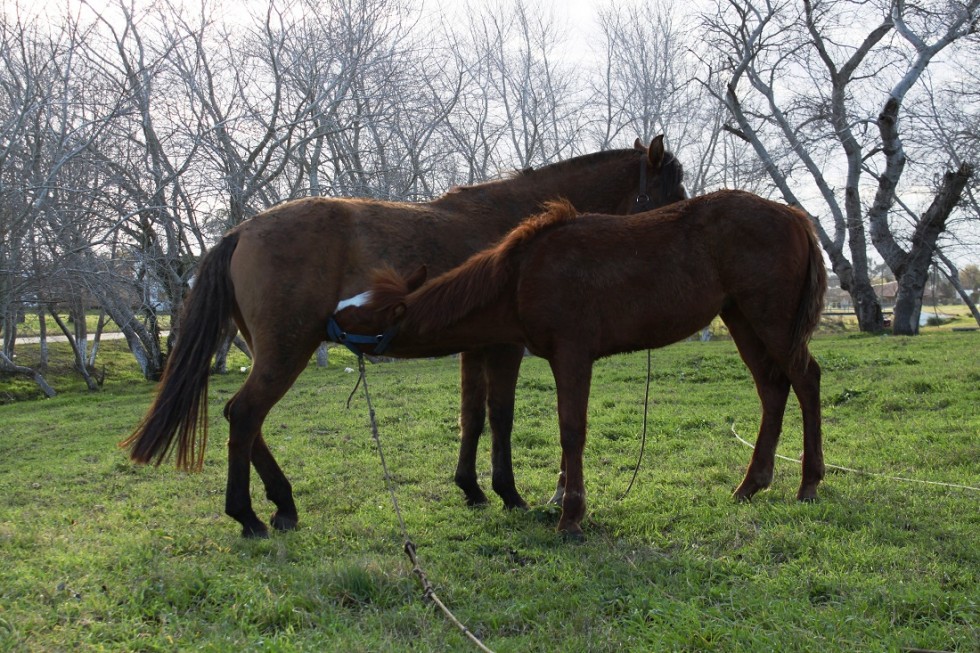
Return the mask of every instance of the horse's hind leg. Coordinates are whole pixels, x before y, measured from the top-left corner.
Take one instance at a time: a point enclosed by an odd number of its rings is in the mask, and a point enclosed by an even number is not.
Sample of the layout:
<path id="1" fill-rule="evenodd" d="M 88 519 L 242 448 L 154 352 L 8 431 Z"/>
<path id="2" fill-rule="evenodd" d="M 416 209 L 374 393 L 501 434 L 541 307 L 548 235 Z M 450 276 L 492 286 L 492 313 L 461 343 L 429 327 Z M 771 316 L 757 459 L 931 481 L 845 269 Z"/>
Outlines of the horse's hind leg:
<path id="1" fill-rule="evenodd" d="M 281 532 L 295 529 L 298 523 L 298 514 L 293 498 L 291 485 L 270 451 L 260 432 L 252 448 L 252 462 L 264 485 L 267 499 L 271 501 L 277 508 L 271 519 L 272 526 Z"/>
<path id="2" fill-rule="evenodd" d="M 266 537 L 268 532 L 266 525 L 259 519 L 253 510 L 249 491 L 250 479 L 250 465 L 254 463 L 266 489 L 266 495 L 278 506 L 272 524 L 279 529 L 294 528 L 298 519 L 290 485 L 261 436 L 261 427 L 269 411 L 291 386 L 312 354 L 313 348 L 302 355 L 273 348 L 271 354 L 277 355 L 275 364 L 264 363 L 268 357 L 262 355 L 264 348 L 253 350 L 253 368 L 242 387 L 225 407 L 225 416 L 229 423 L 228 460 L 228 475 L 225 512 L 241 524 L 243 537 Z"/>
<path id="3" fill-rule="evenodd" d="M 803 420 L 803 442 L 802 479 L 797 498 L 802 501 L 812 501 L 817 498 L 816 487 L 824 477 L 825 469 L 822 451 L 820 392 L 821 369 L 818 363 L 807 353 L 808 362 L 805 369 L 792 372 L 791 377 L 792 386 L 800 404 Z"/>
<path id="4" fill-rule="evenodd" d="M 741 312 L 736 307 L 721 313 L 743 360 L 752 374 L 761 403 L 762 415 L 759 432 L 749 465 L 743 480 L 734 492 L 735 498 L 741 501 L 748 501 L 759 491 L 769 487 L 773 478 L 775 453 L 779 438 L 790 387 L 790 381 L 770 356 L 765 345 Z"/>

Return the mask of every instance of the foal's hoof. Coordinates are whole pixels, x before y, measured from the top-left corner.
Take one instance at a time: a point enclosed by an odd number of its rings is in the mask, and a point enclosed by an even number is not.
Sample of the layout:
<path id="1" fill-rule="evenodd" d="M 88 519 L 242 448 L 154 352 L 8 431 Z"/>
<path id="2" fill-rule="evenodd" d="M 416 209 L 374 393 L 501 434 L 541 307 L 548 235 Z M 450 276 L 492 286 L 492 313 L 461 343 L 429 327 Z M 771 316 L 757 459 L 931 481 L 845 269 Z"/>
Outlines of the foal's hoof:
<path id="1" fill-rule="evenodd" d="M 751 503 L 752 499 L 750 494 L 740 493 L 737 489 L 732 496 L 736 503 L 746 504 Z"/>
<path id="2" fill-rule="evenodd" d="M 296 529 L 298 525 L 298 517 L 293 516 L 281 515 L 278 511 L 272 515 L 271 522 L 272 526 L 277 530 L 281 532 L 288 532 Z"/>
<path id="3" fill-rule="evenodd" d="M 769 487 L 769 483 L 761 483 L 746 477 L 736 489 L 733 494 L 733 498 L 738 502 L 743 503 L 751 502 L 752 497 L 760 491 Z"/>

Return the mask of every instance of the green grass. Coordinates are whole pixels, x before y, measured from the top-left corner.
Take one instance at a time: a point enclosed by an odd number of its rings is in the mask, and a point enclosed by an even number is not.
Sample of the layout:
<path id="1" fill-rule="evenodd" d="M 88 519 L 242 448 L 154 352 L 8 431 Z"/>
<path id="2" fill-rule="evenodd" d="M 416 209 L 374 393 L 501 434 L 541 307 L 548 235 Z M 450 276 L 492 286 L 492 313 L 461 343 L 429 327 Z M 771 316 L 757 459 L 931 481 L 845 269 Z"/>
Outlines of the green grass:
<path id="1" fill-rule="evenodd" d="M 504 512 L 496 498 L 488 509 L 468 509 L 452 482 L 457 443 L 457 362 L 448 358 L 370 366 L 368 377 L 387 457 L 407 525 L 429 578 L 458 617 L 496 651 L 829 651 L 980 650 L 980 492 L 839 472 L 828 473 L 817 504 L 797 504 L 798 464 L 778 461 L 773 488 L 745 506 L 729 499 L 751 454 L 730 432 L 752 440 L 760 418 L 754 389 L 730 342 L 682 343 L 654 353 L 648 444 L 637 487 L 622 500 L 638 451 L 646 354 L 615 357 L 596 364 L 585 475 L 590 502 L 585 544 L 567 543 L 554 533 L 557 512 L 540 504 L 553 492 L 559 456 L 553 380 L 543 360 L 526 359 L 519 384 L 514 450 L 518 487 L 535 506 L 528 512 Z M 244 378 L 238 371 L 214 380 L 211 393 L 211 438 L 203 473 L 133 466 L 115 445 L 135 425 L 150 402 L 152 387 L 121 368 L 110 373 L 101 394 L 65 389 L 56 399 L 0 405 L 0 651 L 428 651 L 473 650 L 440 614 L 422 602 L 384 485 L 361 394 L 343 408 L 354 381 L 350 355 L 333 349 L 330 369 L 309 368 L 266 421 L 266 437 L 293 484 L 301 519 L 300 530 L 259 542 L 240 540 L 237 525 L 222 514 L 225 474 L 223 405 Z M 943 332 L 916 337 L 820 336 L 812 347 L 822 366 L 826 461 L 890 476 L 980 486 L 980 336 Z M 801 448 L 798 410 L 792 400 L 779 453 L 796 458 Z M 272 512 L 254 478 L 252 499 L 261 515 Z M 484 488 L 490 490 L 487 443 L 479 458 Z"/>

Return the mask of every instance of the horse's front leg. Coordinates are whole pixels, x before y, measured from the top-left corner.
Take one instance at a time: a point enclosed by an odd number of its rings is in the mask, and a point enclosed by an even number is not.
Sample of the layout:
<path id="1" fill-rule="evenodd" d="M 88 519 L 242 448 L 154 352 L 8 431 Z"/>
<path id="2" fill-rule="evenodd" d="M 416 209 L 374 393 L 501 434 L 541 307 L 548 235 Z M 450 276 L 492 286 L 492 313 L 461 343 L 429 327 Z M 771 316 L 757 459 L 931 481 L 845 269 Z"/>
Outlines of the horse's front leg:
<path id="1" fill-rule="evenodd" d="M 575 539 L 584 539 L 581 524 L 586 512 L 586 494 L 584 486 L 583 455 L 586 438 L 588 401 L 591 381 L 592 361 L 576 353 L 552 357 L 550 362 L 556 383 L 561 447 L 565 479 L 562 501 L 562 511 L 557 530 Z"/>
<path id="2" fill-rule="evenodd" d="M 506 508 L 528 508 L 527 504 L 517 490 L 513 470 L 511 440 L 514 418 L 514 409 L 517 379 L 524 353 L 524 345 L 498 345 L 487 350 L 486 359 L 486 373 L 488 389 L 487 402 L 492 439 L 492 486 L 496 494 L 501 497 Z"/>
<path id="3" fill-rule="evenodd" d="M 485 372 L 486 352 L 482 351 L 463 352 L 461 359 L 460 449 L 454 479 L 457 486 L 464 492 L 468 506 L 483 505 L 488 501 L 477 480 L 476 463 L 479 442 L 486 420 L 487 381 Z"/>

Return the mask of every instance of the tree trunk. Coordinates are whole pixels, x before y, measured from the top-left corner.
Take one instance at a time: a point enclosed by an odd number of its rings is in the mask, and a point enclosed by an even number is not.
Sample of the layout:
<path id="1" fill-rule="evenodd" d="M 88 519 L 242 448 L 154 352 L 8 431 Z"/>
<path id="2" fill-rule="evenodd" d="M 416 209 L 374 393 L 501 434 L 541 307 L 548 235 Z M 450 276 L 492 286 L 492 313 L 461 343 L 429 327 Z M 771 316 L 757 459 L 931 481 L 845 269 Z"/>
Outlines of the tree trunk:
<path id="1" fill-rule="evenodd" d="M 898 286 L 893 316 L 892 328 L 894 335 L 915 335 L 919 334 L 919 328 L 923 297 L 926 284 L 928 280 L 928 267 L 922 268 L 917 266 L 915 270 L 907 270 L 898 281 Z"/>
<path id="2" fill-rule="evenodd" d="M 839 278 L 842 290 L 848 292 L 854 302 L 854 309 L 858 322 L 860 331 L 866 333 L 879 333 L 884 331 L 884 320 L 879 299 L 867 275 L 857 274 L 854 268 L 842 254 L 839 250 L 827 249 L 832 261 L 832 268 Z"/>
<path id="3" fill-rule="evenodd" d="M 227 335 L 221 342 L 215 354 L 213 363 L 210 374 L 227 374 L 227 358 L 234 339 L 234 335 Z"/>
<path id="4" fill-rule="evenodd" d="M 73 351 L 76 369 L 83 378 L 89 390 L 94 392 L 99 390 L 99 385 L 95 380 L 89 370 L 84 349 L 79 345 L 79 322 L 83 325 L 82 329 L 84 329 L 84 314 L 75 318 L 76 328 L 76 334 L 72 333 L 68 326 L 60 317 L 53 305 L 50 309 L 51 314 L 57 324 L 62 331 Z"/>
<path id="5" fill-rule="evenodd" d="M 980 325 L 980 311 L 970 294 L 963 286 L 959 278 L 959 273 L 954 263 L 947 258 L 942 252 L 937 251 L 938 258 L 945 264 L 947 269 L 941 270 L 946 278 L 948 279 L 968 307 L 979 327 Z"/>
<path id="6" fill-rule="evenodd" d="M 931 204 L 917 224 L 911 240 L 910 252 L 885 257 L 896 276 L 898 284 L 892 332 L 897 335 L 916 335 L 919 331 L 919 322 L 923 296 L 928 278 L 928 273 L 939 236 L 945 231 L 948 217 L 959 200 L 973 170 L 972 166 L 963 163 L 958 170 L 945 173 L 940 188 Z"/>
<path id="7" fill-rule="evenodd" d="M 46 372 L 49 364 L 49 350 L 47 334 L 46 314 L 42 307 L 37 310 L 37 315 L 39 322 L 39 358 L 38 369 L 42 372 Z"/>
<path id="8" fill-rule="evenodd" d="M 318 348 L 316 352 L 316 361 L 317 367 L 324 368 L 329 366 L 329 357 L 327 343 L 323 342 Z"/>
<path id="9" fill-rule="evenodd" d="M 856 284 L 848 290 L 855 303 L 855 313 L 858 320 L 860 331 L 866 333 L 879 333 L 884 331 L 884 318 L 879 300 L 870 283 L 865 284 Z"/>
<path id="10" fill-rule="evenodd" d="M 57 394 L 55 390 L 51 387 L 40 373 L 31 368 L 14 364 L 12 360 L 7 357 L 5 353 L 0 352 L 0 371 L 20 374 L 32 378 L 42 391 L 46 397 L 51 398 Z"/>

